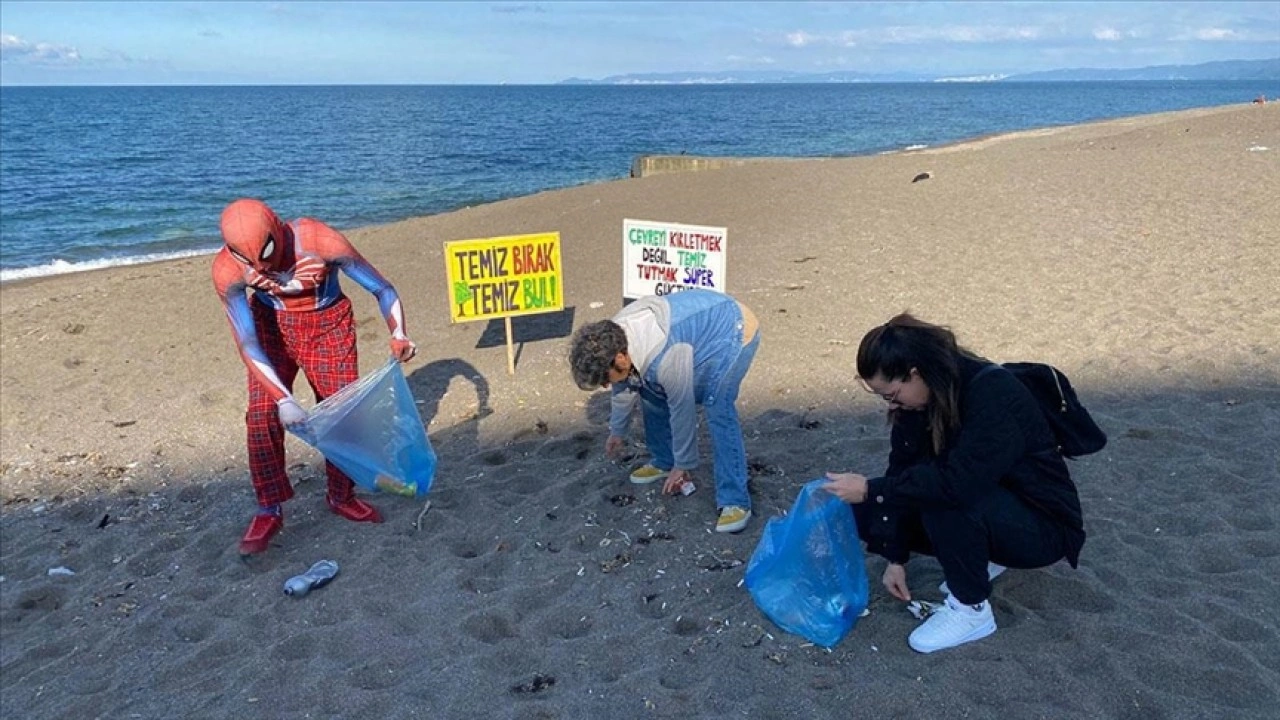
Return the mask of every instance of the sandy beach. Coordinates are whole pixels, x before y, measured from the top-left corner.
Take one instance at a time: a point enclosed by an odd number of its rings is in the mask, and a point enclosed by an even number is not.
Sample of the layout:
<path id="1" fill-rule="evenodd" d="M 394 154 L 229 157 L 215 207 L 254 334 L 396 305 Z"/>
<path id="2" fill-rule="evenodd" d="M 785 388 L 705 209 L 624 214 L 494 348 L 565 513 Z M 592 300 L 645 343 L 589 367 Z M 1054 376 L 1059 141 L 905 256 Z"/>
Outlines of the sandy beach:
<path id="1" fill-rule="evenodd" d="M 1189 110 L 991 137 L 944 147 L 870 157 L 770 162 L 580 186 L 347 233 L 399 289 L 419 356 L 404 367 L 440 462 L 428 513 L 412 498 L 372 496 L 388 522 L 356 526 L 326 512 L 321 457 L 291 437 L 288 448 L 298 496 L 286 506 L 286 526 L 267 553 L 242 562 L 235 546 L 254 508 L 244 449 L 245 372 L 209 280 L 209 257 L 7 283 L 0 291 L 0 716 L 7 718 L 1001 718 L 1266 718 L 1280 711 L 1280 183 L 1280 103 Z M 918 656 L 905 643 L 917 621 L 879 587 L 882 560 L 868 558 L 872 613 L 830 652 L 777 629 L 758 611 L 740 581 L 767 519 L 787 511 L 803 483 L 828 470 L 882 472 L 889 447 L 882 402 L 857 389 L 852 356 L 864 331 L 903 310 L 952 327 L 967 346 L 996 361 L 1039 360 L 1062 368 L 1111 439 L 1105 451 L 1072 463 L 1089 533 L 1079 566 L 1006 573 L 992 595 L 999 630 L 990 638 L 952 651 Z M 758 313 L 763 341 L 740 397 L 756 517 L 741 535 L 717 535 L 706 431 L 696 494 L 675 499 L 627 482 L 628 465 L 605 459 L 607 394 L 578 391 L 568 375 L 566 328 L 610 316 L 621 307 L 623 218 L 727 227 L 729 291 Z M 566 315 L 517 319 L 518 372 L 508 376 L 506 349 L 484 323 L 450 324 L 442 242 L 547 231 L 561 232 Z M 384 362 L 387 332 L 372 298 L 343 278 L 358 315 L 362 371 Z M 335 582 L 298 600 L 281 594 L 282 582 L 324 557 L 343 567 Z M 939 600 L 937 562 L 917 557 L 908 575 L 916 597 Z M 277 208 L 282 215 L 324 215 L 323 208 Z"/>

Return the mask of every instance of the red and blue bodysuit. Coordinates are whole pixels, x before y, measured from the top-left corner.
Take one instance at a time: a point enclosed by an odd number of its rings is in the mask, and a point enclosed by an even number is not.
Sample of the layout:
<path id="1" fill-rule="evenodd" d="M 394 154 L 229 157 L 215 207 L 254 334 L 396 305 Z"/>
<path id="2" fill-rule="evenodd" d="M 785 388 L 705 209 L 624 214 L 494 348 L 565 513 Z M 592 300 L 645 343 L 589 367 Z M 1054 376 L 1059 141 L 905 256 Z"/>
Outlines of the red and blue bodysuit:
<path id="1" fill-rule="evenodd" d="M 283 415 L 288 423 L 287 411 L 301 413 L 292 395 L 292 383 L 301 368 L 319 401 L 358 379 L 356 336 L 350 300 L 341 291 L 338 269 L 376 297 L 391 334 L 391 353 L 407 361 L 416 350 L 405 334 L 401 303 L 395 288 L 336 230 L 317 220 L 304 218 L 285 224 L 262 202 L 246 199 L 233 202 L 223 213 L 221 226 L 226 246 L 215 255 L 212 270 L 214 286 L 229 319 L 239 351 L 248 371 L 249 402 L 246 417 L 250 473 L 260 507 L 273 509 L 294 495 L 285 469 Z M 332 464 L 326 462 L 329 504 L 338 507 L 354 502 L 352 481 Z"/>

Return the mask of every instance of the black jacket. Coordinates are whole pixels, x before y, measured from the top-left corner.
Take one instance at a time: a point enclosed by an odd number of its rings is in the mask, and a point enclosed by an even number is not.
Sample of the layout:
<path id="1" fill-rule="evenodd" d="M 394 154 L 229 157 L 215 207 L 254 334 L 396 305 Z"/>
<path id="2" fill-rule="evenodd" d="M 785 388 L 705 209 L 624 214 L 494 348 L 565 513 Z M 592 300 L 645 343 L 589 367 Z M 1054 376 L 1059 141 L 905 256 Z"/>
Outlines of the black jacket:
<path id="1" fill-rule="evenodd" d="M 1067 559 L 1074 568 L 1085 539 L 1082 512 L 1077 491 L 1036 400 L 1015 376 L 997 369 L 974 378 L 988 363 L 961 357 L 958 392 L 961 428 L 949 435 L 942 454 L 934 456 L 925 412 L 901 412 L 892 429 L 889 466 L 885 476 L 869 480 L 867 502 L 877 504 L 868 533 L 873 538 L 870 549 L 894 562 L 906 562 L 908 551 L 901 542 L 898 524 L 903 514 L 937 508 L 963 508 L 1000 486 L 1062 526 L 1068 547 Z"/>

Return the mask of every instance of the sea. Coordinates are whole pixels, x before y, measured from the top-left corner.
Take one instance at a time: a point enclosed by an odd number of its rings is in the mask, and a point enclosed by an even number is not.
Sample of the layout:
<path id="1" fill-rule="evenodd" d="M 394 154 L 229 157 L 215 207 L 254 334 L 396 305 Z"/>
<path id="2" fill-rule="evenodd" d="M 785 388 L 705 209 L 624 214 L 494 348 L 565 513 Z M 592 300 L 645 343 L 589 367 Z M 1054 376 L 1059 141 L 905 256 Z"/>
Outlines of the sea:
<path id="1" fill-rule="evenodd" d="M 215 252 L 219 244 L 218 215 L 229 201 L 241 196 L 261 197 L 286 219 L 311 215 L 341 229 L 401 220 L 552 189 L 626 178 L 635 157 L 650 154 L 751 157 L 869 155 L 931 146 L 990 134 L 1156 112 L 1248 102 L 1260 94 L 1280 95 L 1276 82 L 1158 82 L 459 86 L 250 86 L 0 87 L 0 282 Z"/>

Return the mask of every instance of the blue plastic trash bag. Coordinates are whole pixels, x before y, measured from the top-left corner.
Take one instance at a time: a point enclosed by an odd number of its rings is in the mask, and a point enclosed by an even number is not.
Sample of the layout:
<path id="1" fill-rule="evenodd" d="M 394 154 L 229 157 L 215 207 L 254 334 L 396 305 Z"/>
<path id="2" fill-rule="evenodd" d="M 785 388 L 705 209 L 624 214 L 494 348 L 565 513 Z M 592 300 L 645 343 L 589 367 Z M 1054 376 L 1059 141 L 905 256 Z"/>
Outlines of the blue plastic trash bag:
<path id="1" fill-rule="evenodd" d="M 745 584 L 759 609 L 782 629 L 825 647 L 833 647 L 853 628 L 868 602 L 869 590 L 862 547 L 851 508 L 837 497 L 820 488 L 828 480 L 816 479 L 805 484 L 788 515 L 770 519 L 746 569 Z"/>
<path id="2" fill-rule="evenodd" d="M 316 449 L 351 478 L 355 484 L 365 489 L 421 498 L 427 494 L 434 478 L 437 460 L 409 387 L 397 361 L 393 357 L 382 367 L 333 394 L 310 410 L 307 421 L 290 429 L 302 440 Z"/>

